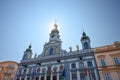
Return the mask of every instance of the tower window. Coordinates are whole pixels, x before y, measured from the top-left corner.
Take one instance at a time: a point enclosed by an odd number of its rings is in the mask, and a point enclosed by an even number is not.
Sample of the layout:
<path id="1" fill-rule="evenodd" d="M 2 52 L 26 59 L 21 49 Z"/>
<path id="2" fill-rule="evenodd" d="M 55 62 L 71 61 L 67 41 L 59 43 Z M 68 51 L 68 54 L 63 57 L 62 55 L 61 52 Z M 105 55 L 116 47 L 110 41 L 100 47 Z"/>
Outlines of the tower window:
<path id="1" fill-rule="evenodd" d="M 109 73 L 105 73 L 105 78 L 106 80 L 110 80 L 110 76 Z"/>
<path id="2" fill-rule="evenodd" d="M 119 60 L 116 56 L 114 59 L 114 63 L 117 65 L 119 65 L 120 63 L 119 64 Z"/>
<path id="3" fill-rule="evenodd" d="M 104 59 L 101 59 L 101 64 L 102 66 L 106 66 Z"/>
<path id="4" fill-rule="evenodd" d="M 86 41 L 84 44 L 84 49 L 89 49 L 89 45 Z"/>
<path id="5" fill-rule="evenodd" d="M 50 55 L 53 55 L 53 48 L 50 48 Z"/>

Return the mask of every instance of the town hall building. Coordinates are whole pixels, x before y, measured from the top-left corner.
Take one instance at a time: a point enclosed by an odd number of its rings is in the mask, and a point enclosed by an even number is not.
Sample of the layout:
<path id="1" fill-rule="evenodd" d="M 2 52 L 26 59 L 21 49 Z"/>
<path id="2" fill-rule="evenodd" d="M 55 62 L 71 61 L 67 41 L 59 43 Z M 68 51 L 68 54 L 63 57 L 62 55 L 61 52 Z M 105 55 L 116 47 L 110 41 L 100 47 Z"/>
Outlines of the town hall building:
<path id="1" fill-rule="evenodd" d="M 76 45 L 76 49 L 74 52 L 70 46 L 68 53 L 66 50 L 62 49 L 62 41 L 60 38 L 58 27 L 58 26 L 55 22 L 54 27 L 54 28 L 51 32 L 49 37 L 49 41 L 48 42 L 44 44 L 43 50 L 41 54 L 37 56 L 36 54 L 33 59 L 32 56 L 32 47 L 30 44 L 29 46 L 25 51 L 23 55 L 23 57 L 18 66 L 17 72 L 16 73 L 15 80 L 100 80 L 99 74 L 97 66 L 95 59 L 94 53 L 93 49 L 92 49 L 90 44 L 90 40 L 89 35 L 88 37 L 84 31 L 80 40 L 81 41 L 82 49 L 79 49 L 79 45 Z"/>

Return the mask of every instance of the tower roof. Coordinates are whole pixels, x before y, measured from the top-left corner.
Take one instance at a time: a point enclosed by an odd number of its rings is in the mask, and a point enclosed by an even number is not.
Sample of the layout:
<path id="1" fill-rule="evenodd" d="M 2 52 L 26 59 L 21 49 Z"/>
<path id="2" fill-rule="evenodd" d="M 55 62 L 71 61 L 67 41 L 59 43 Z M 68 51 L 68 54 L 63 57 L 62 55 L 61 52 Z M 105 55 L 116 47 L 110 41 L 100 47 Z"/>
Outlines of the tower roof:
<path id="1" fill-rule="evenodd" d="M 31 43 L 28 48 L 25 50 L 31 52 L 32 51 L 31 48 L 31 46 L 32 48 Z"/>
<path id="2" fill-rule="evenodd" d="M 89 39 L 89 38 L 84 31 L 83 31 L 82 35 L 81 40 L 85 39 Z"/>
<path id="3" fill-rule="evenodd" d="M 59 33 L 58 29 L 57 28 L 58 26 L 55 22 L 54 27 L 54 29 L 50 32 L 55 32 Z"/>

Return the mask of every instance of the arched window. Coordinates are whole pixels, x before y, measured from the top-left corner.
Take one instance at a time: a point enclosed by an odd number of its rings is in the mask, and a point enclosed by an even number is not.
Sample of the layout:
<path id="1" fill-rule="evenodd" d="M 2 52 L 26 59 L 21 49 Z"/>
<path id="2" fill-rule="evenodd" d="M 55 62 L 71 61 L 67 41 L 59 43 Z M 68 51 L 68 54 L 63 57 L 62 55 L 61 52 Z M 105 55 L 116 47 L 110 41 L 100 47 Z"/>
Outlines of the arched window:
<path id="1" fill-rule="evenodd" d="M 102 66 L 106 66 L 104 59 L 101 59 L 101 64 Z"/>
<path id="2" fill-rule="evenodd" d="M 109 73 L 105 73 L 105 80 L 110 80 L 110 76 Z"/>
<path id="3" fill-rule="evenodd" d="M 53 55 L 53 48 L 50 48 L 50 55 Z"/>
<path id="4" fill-rule="evenodd" d="M 89 49 L 89 45 L 86 41 L 84 44 L 84 49 Z"/>
<path id="5" fill-rule="evenodd" d="M 92 67 L 93 65 L 91 61 L 89 61 L 88 63 L 87 61 L 88 67 Z"/>
<path id="6" fill-rule="evenodd" d="M 120 63 L 118 58 L 116 56 L 114 59 L 114 63 L 117 65 L 119 65 Z"/>

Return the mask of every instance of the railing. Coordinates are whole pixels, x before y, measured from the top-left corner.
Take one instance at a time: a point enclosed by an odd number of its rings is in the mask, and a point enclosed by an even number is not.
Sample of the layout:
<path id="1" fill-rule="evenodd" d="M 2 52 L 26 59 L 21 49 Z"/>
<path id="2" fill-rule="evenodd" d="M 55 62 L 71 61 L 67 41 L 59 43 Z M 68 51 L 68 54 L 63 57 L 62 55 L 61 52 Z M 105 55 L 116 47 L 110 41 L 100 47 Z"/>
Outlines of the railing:
<path id="1" fill-rule="evenodd" d="M 74 51 L 66 53 L 62 53 L 54 55 L 44 56 L 42 55 L 37 58 L 34 58 L 26 60 L 22 60 L 21 63 L 26 63 L 38 61 L 43 61 L 41 62 L 45 61 L 49 60 L 47 61 L 52 60 L 61 59 L 59 60 L 68 59 L 75 58 L 81 56 L 88 56 L 94 54 L 92 52 L 94 51 L 91 49 L 86 49 L 84 50 Z M 93 54 L 90 54 L 91 53 Z"/>

